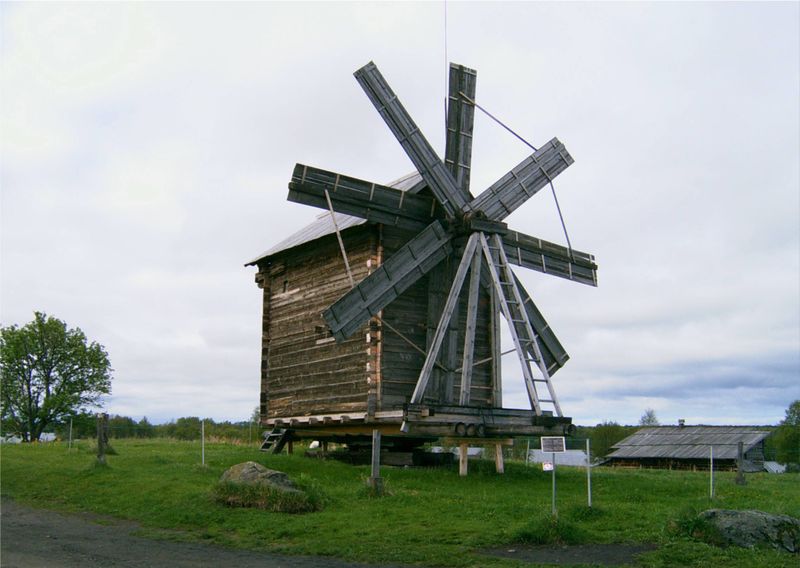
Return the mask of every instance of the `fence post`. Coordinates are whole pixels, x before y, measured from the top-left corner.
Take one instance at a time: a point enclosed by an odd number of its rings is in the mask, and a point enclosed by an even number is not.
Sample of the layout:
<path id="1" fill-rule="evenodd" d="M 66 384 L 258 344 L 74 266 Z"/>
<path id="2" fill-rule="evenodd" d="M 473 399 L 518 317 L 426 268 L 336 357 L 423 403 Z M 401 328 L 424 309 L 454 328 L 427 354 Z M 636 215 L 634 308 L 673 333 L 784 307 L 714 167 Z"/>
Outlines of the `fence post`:
<path id="1" fill-rule="evenodd" d="M 556 498 L 556 453 L 551 453 L 552 465 L 552 504 L 551 511 L 553 518 L 557 517 Z"/>
<path id="2" fill-rule="evenodd" d="M 99 463 L 105 465 L 106 463 L 106 447 L 108 443 L 108 414 L 104 413 L 97 413 L 97 458 Z"/>
<path id="3" fill-rule="evenodd" d="M 73 427 L 73 419 L 71 416 L 70 420 L 69 429 L 69 435 L 68 450 L 71 450 L 72 441 Z"/>
<path id="4" fill-rule="evenodd" d="M 587 479 L 588 506 L 590 509 L 592 506 L 592 499 L 591 476 L 590 439 L 586 439 Z"/>
<path id="5" fill-rule="evenodd" d="M 714 463 L 713 448 L 712 444 L 710 447 L 710 499 L 714 499 Z"/>
<path id="6" fill-rule="evenodd" d="M 201 462 L 204 467 L 205 464 L 205 449 L 204 444 L 205 446 L 204 427 L 204 420 L 205 419 L 201 420 Z"/>
<path id="7" fill-rule="evenodd" d="M 746 485 L 746 480 L 744 474 L 744 459 L 743 442 L 739 442 L 738 445 L 737 468 L 737 472 L 735 482 L 738 485 Z"/>
<path id="8" fill-rule="evenodd" d="M 381 434 L 380 430 L 374 429 L 372 433 L 372 445 L 371 468 L 371 475 L 368 481 L 369 486 L 375 495 L 379 496 L 383 494 L 383 480 L 380 476 L 380 460 L 381 438 Z"/>

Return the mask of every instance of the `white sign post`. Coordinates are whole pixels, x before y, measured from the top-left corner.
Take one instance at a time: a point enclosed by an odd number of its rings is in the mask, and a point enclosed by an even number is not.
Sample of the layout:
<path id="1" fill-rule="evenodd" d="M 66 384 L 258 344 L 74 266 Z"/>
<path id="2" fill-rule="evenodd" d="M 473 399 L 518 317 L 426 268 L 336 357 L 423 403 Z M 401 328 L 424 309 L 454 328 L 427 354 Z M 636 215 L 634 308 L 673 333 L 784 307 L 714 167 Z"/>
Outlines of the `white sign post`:
<path id="1" fill-rule="evenodd" d="M 556 500 L 556 479 L 555 475 L 556 471 L 556 453 L 563 453 L 566 451 L 565 444 L 565 438 L 563 437 L 541 437 L 541 449 L 543 453 L 550 452 L 552 461 L 551 465 L 552 477 L 552 490 L 551 511 L 553 516 L 557 517 Z M 547 471 L 547 462 L 544 465 L 544 470 Z"/>

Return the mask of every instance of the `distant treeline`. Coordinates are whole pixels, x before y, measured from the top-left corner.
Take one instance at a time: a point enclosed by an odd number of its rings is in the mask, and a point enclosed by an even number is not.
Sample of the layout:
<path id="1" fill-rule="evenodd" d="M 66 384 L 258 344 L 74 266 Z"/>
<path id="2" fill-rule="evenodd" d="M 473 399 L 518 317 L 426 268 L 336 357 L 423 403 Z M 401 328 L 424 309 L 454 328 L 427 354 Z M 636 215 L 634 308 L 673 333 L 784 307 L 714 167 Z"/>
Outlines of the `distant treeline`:
<path id="1" fill-rule="evenodd" d="M 233 422 L 227 421 L 217 422 L 210 418 L 184 417 L 162 424 L 151 424 L 146 417 L 137 421 L 127 416 L 111 415 L 109 419 L 109 438 L 168 438 L 191 441 L 200 439 L 202 421 L 206 439 L 215 439 L 246 442 L 260 439 L 262 428 L 255 423 L 249 421 Z M 95 438 L 97 425 L 96 415 L 92 413 L 83 413 L 72 417 L 72 439 Z M 66 419 L 55 426 L 56 436 L 65 440 L 69 438 L 70 419 Z"/>
<path id="2" fill-rule="evenodd" d="M 225 421 L 217 422 L 209 418 L 202 420 L 198 417 L 184 417 L 162 424 L 151 424 L 146 417 L 138 421 L 126 416 L 112 415 L 109 419 L 109 434 L 111 438 L 169 438 L 188 441 L 199 440 L 201 436 L 201 422 L 204 422 L 206 440 L 220 440 L 240 442 L 255 442 L 261 439 L 264 428 L 254 420 L 235 422 Z M 575 436 L 567 439 L 567 448 L 572 449 L 585 449 L 586 439 L 590 441 L 592 457 L 599 458 L 611 453 L 613 445 L 639 430 L 642 426 L 621 425 L 613 421 L 606 421 L 594 426 L 578 426 Z M 785 463 L 800 463 L 800 446 L 798 439 L 798 426 L 780 426 L 758 426 L 759 429 L 775 431 L 765 442 L 765 453 L 767 458 Z M 72 417 L 72 439 L 91 438 L 96 437 L 96 415 L 89 413 L 83 413 Z M 69 439 L 69 419 L 56 425 L 55 432 L 61 440 Z M 528 445 L 524 439 L 519 439 L 511 451 L 513 456 L 522 459 Z M 530 438 L 530 449 L 538 448 L 538 438 Z"/>

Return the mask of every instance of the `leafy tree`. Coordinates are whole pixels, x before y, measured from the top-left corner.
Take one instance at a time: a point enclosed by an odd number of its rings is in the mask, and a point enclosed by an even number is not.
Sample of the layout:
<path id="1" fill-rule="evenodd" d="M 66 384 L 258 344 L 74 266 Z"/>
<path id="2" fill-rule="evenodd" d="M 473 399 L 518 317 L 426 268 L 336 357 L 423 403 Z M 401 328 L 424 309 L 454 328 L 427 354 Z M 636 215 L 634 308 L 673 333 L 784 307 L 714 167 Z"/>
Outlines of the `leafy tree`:
<path id="1" fill-rule="evenodd" d="M 102 395 L 111 393 L 112 370 L 105 347 L 95 342 L 89 342 L 80 328 L 68 329 L 63 321 L 36 311 L 34 320 L 22 327 L 14 325 L 0 328 L 0 416 L 4 430 L 20 433 L 24 441 L 36 441 L 48 425 L 69 420 L 68 416 L 78 413 L 87 407 L 98 406 Z"/>
<path id="2" fill-rule="evenodd" d="M 612 446 L 629 435 L 633 429 L 630 427 L 622 426 L 613 421 L 606 421 L 595 426 L 591 433 L 591 449 L 593 456 L 601 457 L 606 455 L 611 452 Z"/>
<path id="3" fill-rule="evenodd" d="M 647 408 L 641 417 L 639 421 L 639 426 L 659 426 L 660 423 L 653 408 Z"/>
<path id="4" fill-rule="evenodd" d="M 800 463 L 800 398 L 791 403 L 786 411 L 785 418 L 780 424 L 774 436 L 774 443 L 777 450 L 777 461 L 784 463 L 792 463 L 796 464 Z"/>
<path id="5" fill-rule="evenodd" d="M 154 437 L 155 433 L 155 428 L 148 420 L 145 415 L 137 424 L 137 437 L 146 438 L 150 438 Z"/>

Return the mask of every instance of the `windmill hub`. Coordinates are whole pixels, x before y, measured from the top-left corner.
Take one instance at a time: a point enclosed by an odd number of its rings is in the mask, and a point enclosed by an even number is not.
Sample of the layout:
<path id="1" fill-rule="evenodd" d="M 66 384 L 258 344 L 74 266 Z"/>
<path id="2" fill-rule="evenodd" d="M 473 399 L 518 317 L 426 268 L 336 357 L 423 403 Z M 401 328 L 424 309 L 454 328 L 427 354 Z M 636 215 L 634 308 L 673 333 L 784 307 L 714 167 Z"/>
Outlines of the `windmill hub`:
<path id="1" fill-rule="evenodd" d="M 508 225 L 500 221 L 494 221 L 488 218 L 486 214 L 481 211 L 470 211 L 459 216 L 453 221 L 450 224 L 451 229 L 455 235 L 459 236 L 476 232 L 482 232 L 488 235 L 493 234 L 498 234 L 504 237 L 508 232 Z"/>

